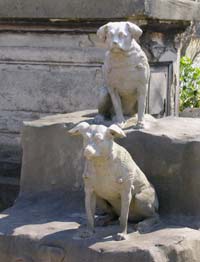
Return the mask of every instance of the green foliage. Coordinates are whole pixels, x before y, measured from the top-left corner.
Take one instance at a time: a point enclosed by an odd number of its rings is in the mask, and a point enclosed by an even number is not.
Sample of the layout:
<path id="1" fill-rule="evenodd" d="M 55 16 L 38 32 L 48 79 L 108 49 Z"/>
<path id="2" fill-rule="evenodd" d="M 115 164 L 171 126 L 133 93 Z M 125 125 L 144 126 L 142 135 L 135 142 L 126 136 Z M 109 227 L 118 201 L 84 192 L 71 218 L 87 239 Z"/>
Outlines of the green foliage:
<path id="1" fill-rule="evenodd" d="M 181 58 L 180 69 L 180 111 L 183 111 L 184 109 L 190 107 L 188 108 L 200 107 L 200 68 L 194 66 L 192 60 L 189 58 L 185 56 Z"/>

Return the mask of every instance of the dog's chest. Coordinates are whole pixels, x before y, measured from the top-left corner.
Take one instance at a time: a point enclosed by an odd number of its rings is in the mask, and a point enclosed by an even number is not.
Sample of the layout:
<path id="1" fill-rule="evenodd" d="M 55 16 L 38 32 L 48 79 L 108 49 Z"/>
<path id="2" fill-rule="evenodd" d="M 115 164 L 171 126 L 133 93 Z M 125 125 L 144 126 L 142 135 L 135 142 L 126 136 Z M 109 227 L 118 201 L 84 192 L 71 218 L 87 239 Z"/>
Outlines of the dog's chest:
<path id="1" fill-rule="evenodd" d="M 94 167 L 94 172 L 90 179 L 91 179 L 91 183 L 93 188 L 96 193 L 96 194 L 105 199 L 115 199 L 119 197 L 120 195 L 120 189 L 121 185 L 118 182 L 118 178 L 120 178 L 121 172 L 120 174 L 119 170 L 116 165 L 112 163 L 112 169 L 111 166 L 108 161 L 107 163 L 100 163 Z"/>
<path id="2" fill-rule="evenodd" d="M 141 79 L 147 78 L 145 76 L 147 68 L 146 67 L 146 62 L 144 57 L 139 56 L 136 54 L 129 56 L 108 56 L 106 60 L 105 59 L 104 71 L 105 77 L 107 82 L 109 86 L 114 87 L 115 87 L 119 90 L 129 90 L 130 88 L 133 90 L 135 85 L 136 88 L 137 86 L 137 82 L 142 80 Z"/>

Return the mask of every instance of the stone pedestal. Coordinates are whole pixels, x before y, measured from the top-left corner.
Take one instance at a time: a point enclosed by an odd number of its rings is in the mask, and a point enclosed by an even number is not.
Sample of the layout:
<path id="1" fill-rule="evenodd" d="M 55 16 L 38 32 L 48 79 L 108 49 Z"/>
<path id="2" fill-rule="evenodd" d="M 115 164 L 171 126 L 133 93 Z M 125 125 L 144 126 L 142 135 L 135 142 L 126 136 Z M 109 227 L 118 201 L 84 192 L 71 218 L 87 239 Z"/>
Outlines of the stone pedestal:
<path id="1" fill-rule="evenodd" d="M 200 191 L 199 173 L 200 167 L 200 119 L 178 118 L 165 118 L 158 120 L 146 115 L 147 129 L 139 131 L 131 128 L 136 119 L 129 120 L 126 130 L 127 138 L 117 141 L 129 150 L 134 159 L 154 185 L 157 191 L 160 203 L 161 222 L 148 234 L 140 234 L 134 231 L 133 225 L 129 224 L 129 239 L 120 243 L 115 241 L 111 236 L 117 232 L 117 225 L 106 227 L 97 227 L 95 235 L 91 239 L 81 240 L 78 236 L 78 228 L 85 223 L 84 198 L 81 175 L 83 168 L 83 161 L 81 149 L 82 145 L 82 139 L 73 138 L 66 131 L 81 121 L 93 122 L 94 111 L 85 111 L 70 114 L 50 116 L 36 121 L 25 123 L 22 136 L 23 158 L 20 195 L 13 207 L 0 214 L 0 261 L 9 262 L 66 262 L 93 261 L 102 262 L 112 261 L 163 262 L 172 261 L 191 262 L 200 260 L 200 236 L 199 227 L 200 203 L 199 199 Z M 111 124 L 105 121 L 106 126 Z"/>

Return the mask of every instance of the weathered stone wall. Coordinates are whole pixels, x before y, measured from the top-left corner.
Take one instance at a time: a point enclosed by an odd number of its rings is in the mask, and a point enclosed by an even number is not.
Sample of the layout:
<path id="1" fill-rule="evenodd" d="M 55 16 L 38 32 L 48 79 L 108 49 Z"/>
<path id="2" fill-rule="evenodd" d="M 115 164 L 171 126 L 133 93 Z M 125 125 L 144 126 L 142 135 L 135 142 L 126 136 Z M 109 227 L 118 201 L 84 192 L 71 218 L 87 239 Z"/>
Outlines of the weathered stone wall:
<path id="1" fill-rule="evenodd" d="M 189 36 L 189 44 L 187 46 L 185 53 L 182 54 L 185 55 L 191 58 L 195 66 L 200 67 L 200 23 L 198 22 L 197 22 L 193 24 L 193 30 L 191 34 Z"/>
<path id="2" fill-rule="evenodd" d="M 104 47 L 99 45 L 95 32 L 96 28 L 88 32 L 83 30 L 75 33 L 68 30 L 48 32 L 43 29 L 43 32 L 33 31 L 15 32 L 9 31 L 0 33 L 0 75 L 1 79 L 0 100 L 0 142 L 1 146 L 0 155 L 0 174 L 3 178 L 5 184 L 9 183 L 12 178 L 12 186 L 17 187 L 19 178 L 21 161 L 20 132 L 24 121 L 29 120 L 37 119 L 42 116 L 57 113 L 66 113 L 86 109 L 97 108 L 99 88 L 103 85 L 101 69 L 105 51 Z M 164 114 L 170 115 L 175 113 L 177 76 L 178 49 L 175 45 L 175 37 L 174 32 L 170 37 L 163 32 L 150 32 L 144 27 L 145 32 L 141 39 L 141 43 L 151 63 L 151 81 L 148 102 L 147 111 L 155 115 Z"/>
<path id="3" fill-rule="evenodd" d="M 23 33 L 4 32 L 0 32 L 0 79 L 1 77 L 0 89 L 0 177 L 4 184 L 11 183 L 14 188 L 18 187 L 21 161 L 20 131 L 25 120 L 37 119 L 44 115 L 58 113 L 70 112 L 88 108 L 95 108 L 97 104 L 98 87 L 102 87 L 101 65 L 105 51 L 96 45 L 96 37 L 94 33 L 82 33 L 72 34 L 68 32 L 47 33 L 21 32 Z"/>

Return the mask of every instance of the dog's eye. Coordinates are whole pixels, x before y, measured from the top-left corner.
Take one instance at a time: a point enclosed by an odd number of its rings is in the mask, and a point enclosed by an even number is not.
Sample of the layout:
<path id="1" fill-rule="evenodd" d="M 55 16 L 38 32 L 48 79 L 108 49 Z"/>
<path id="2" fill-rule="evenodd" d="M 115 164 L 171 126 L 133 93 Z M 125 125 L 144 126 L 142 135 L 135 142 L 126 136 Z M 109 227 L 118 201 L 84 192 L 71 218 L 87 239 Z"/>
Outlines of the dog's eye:
<path id="1" fill-rule="evenodd" d="M 86 140 L 87 139 L 90 139 L 91 137 L 91 133 L 87 132 L 85 135 Z"/>
<path id="2" fill-rule="evenodd" d="M 114 36 L 114 32 L 112 31 L 109 32 L 110 37 L 113 37 Z"/>

